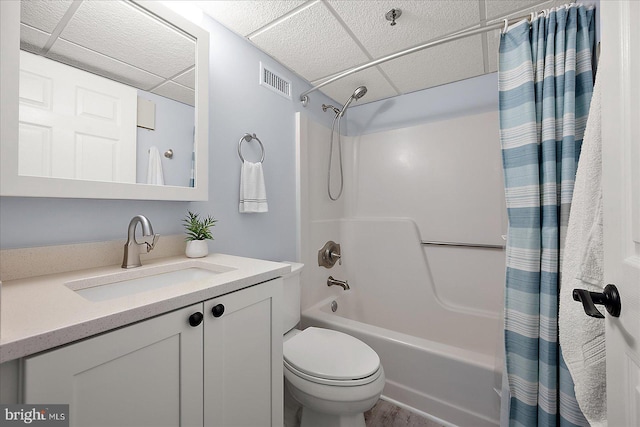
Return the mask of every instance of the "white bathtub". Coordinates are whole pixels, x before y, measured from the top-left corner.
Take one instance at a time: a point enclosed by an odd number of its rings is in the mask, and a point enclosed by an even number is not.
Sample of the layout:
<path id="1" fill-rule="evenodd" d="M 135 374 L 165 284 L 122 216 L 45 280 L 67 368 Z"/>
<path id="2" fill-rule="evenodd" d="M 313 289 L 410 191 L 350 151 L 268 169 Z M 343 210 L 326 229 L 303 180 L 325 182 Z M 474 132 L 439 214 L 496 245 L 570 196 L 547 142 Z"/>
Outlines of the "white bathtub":
<path id="1" fill-rule="evenodd" d="M 424 324 L 425 315 L 413 323 L 424 323 L 423 327 L 402 328 L 420 332 L 421 337 L 398 332 L 396 319 L 404 317 L 399 312 L 395 317 L 391 305 L 387 311 L 379 306 L 372 311 L 366 308 L 374 306 L 363 301 L 366 297 L 353 289 L 326 300 L 302 312 L 302 327 L 317 326 L 342 331 L 358 338 L 370 345 L 380 356 L 387 379 L 383 394 L 383 398 L 447 425 L 482 427 L 499 425 L 500 399 L 495 389 L 500 383 L 500 375 L 493 345 L 478 345 L 477 331 L 485 325 L 468 329 L 464 323 L 447 327 L 435 318 Z M 331 311 L 331 303 L 335 300 L 338 306 L 336 313 Z M 464 342 L 469 342 L 474 350 L 462 348 Z M 451 338 L 446 344 L 441 342 L 444 335 Z M 429 338 L 431 330 L 438 341 Z M 444 334 L 449 329 L 458 329 Z"/>

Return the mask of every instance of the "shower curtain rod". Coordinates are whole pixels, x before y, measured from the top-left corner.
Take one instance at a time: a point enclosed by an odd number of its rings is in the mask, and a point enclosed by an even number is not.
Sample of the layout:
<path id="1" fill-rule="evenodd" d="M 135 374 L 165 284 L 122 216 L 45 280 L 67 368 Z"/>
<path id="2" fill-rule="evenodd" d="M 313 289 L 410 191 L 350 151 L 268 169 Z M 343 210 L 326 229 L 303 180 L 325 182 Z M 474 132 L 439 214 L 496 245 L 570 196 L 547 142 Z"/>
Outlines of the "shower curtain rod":
<path id="1" fill-rule="evenodd" d="M 305 107 L 308 102 L 308 95 L 326 85 L 360 71 L 397 58 L 435 46 L 501 28 L 531 17 L 531 12 L 529 14 L 514 18 L 508 19 L 502 19 L 498 22 L 483 27 L 472 29 L 466 29 L 425 43 L 399 52 L 394 53 L 347 70 L 331 77 L 310 89 L 304 92 L 300 96 L 300 100 Z"/>

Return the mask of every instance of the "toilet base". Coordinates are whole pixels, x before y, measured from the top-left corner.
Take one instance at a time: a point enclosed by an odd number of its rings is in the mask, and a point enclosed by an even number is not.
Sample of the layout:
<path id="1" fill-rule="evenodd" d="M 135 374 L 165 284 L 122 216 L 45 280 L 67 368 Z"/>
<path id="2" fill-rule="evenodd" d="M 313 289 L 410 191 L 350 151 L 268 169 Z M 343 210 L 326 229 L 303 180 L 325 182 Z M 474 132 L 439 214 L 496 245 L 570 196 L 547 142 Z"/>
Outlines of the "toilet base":
<path id="1" fill-rule="evenodd" d="M 307 407 L 303 407 L 302 412 L 301 427 L 365 427 L 365 423 L 364 414 L 362 413 L 339 415 L 321 413 Z"/>

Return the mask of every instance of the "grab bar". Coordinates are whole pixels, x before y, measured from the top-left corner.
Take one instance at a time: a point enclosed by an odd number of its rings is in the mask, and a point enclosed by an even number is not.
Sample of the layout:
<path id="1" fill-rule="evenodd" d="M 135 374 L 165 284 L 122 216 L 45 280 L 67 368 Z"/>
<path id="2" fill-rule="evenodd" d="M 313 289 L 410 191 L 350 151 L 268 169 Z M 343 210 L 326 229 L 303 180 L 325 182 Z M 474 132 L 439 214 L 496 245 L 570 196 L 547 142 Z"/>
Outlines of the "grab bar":
<path id="1" fill-rule="evenodd" d="M 482 248 L 489 249 L 495 249 L 504 250 L 505 246 L 503 245 L 486 244 L 464 243 L 455 242 L 435 241 L 421 241 L 421 245 L 447 246 L 460 247 Z"/>

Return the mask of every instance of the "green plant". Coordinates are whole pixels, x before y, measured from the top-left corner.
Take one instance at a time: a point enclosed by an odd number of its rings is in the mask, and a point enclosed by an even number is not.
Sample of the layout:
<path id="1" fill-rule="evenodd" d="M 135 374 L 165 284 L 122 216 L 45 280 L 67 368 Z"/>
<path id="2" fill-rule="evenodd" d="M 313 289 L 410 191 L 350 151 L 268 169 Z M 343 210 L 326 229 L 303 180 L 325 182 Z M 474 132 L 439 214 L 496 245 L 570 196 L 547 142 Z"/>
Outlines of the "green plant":
<path id="1" fill-rule="evenodd" d="M 187 215 L 183 220 L 183 224 L 186 230 L 187 237 L 186 238 L 187 241 L 198 240 L 213 239 L 210 228 L 214 226 L 217 220 L 216 220 L 210 215 L 201 220 L 199 214 L 188 211 Z"/>

